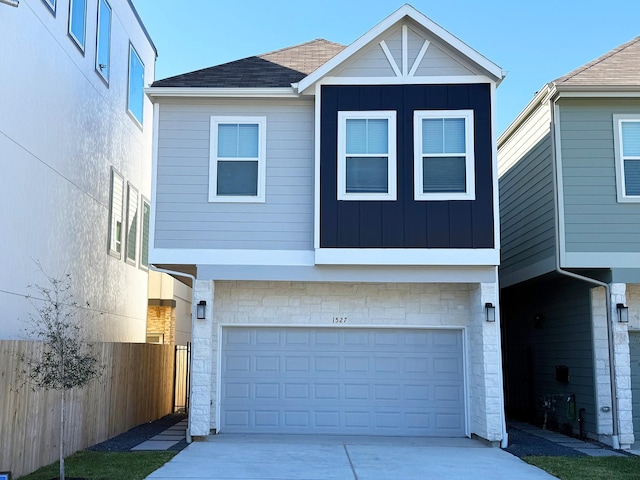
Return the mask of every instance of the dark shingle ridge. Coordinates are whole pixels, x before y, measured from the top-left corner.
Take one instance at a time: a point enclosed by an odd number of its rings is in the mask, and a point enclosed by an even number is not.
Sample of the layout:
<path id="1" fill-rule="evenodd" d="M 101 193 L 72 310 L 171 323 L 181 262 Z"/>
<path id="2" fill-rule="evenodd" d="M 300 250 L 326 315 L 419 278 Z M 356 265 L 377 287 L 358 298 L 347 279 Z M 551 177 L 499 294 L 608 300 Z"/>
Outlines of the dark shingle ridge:
<path id="1" fill-rule="evenodd" d="M 294 83 L 298 82 L 327 62 L 346 47 L 323 39 L 316 39 L 304 43 L 222 64 L 171 77 L 154 82 L 151 87 L 193 87 L 226 88 L 246 88 L 287 87 Z"/>
<path id="2" fill-rule="evenodd" d="M 601 86 L 612 85 L 640 85 L 640 36 L 639 36 L 611 50 L 603 55 L 555 80 L 551 83 L 569 85 L 597 85 Z"/>

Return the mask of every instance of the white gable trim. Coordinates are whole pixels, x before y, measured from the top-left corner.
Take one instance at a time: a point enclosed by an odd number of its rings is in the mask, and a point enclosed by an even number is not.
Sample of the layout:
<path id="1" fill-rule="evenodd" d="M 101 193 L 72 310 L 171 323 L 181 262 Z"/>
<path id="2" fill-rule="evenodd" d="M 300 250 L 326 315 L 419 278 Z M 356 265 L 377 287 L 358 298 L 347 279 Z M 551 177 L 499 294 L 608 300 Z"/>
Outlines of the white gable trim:
<path id="1" fill-rule="evenodd" d="M 401 77 L 402 75 L 397 64 L 390 51 L 384 39 L 380 43 L 380 47 L 381 47 L 389 63 L 397 77 Z"/>
<path id="2" fill-rule="evenodd" d="M 450 76 L 426 76 L 404 77 L 325 77 L 315 84 L 328 85 L 393 85 L 416 84 L 426 85 L 431 84 L 464 84 L 487 83 L 496 83 L 488 77 L 480 75 L 464 75 Z"/>
<path id="3" fill-rule="evenodd" d="M 411 6 L 405 4 L 334 57 L 311 74 L 303 79 L 298 84 L 298 91 L 302 92 L 325 76 L 338 66 L 347 60 L 369 43 L 405 17 L 409 17 L 431 33 L 456 50 L 472 62 L 487 72 L 494 82 L 500 82 L 504 76 L 501 68 L 470 47 Z"/>
<path id="4" fill-rule="evenodd" d="M 414 76 L 422 61 L 430 44 L 430 43 L 426 38 L 420 50 L 408 75 L 412 78 Z"/>

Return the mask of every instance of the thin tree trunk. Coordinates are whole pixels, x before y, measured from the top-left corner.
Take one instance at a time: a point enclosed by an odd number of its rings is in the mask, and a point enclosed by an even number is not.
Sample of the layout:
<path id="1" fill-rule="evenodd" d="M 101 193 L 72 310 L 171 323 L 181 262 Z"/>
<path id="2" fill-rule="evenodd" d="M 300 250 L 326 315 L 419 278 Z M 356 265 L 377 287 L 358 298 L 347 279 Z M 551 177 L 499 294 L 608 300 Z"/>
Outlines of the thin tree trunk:
<path id="1" fill-rule="evenodd" d="M 59 472 L 59 480 L 65 480 L 64 455 L 64 436 L 65 414 L 65 390 L 63 387 L 61 390 L 61 413 L 60 436 L 60 442 L 59 463 L 60 467 Z"/>

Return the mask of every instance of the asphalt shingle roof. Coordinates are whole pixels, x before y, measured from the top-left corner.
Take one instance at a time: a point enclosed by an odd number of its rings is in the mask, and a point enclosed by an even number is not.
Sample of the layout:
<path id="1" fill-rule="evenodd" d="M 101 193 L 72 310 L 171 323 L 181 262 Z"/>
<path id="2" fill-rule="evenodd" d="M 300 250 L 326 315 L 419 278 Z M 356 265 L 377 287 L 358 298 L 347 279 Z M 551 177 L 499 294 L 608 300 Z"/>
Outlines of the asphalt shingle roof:
<path id="1" fill-rule="evenodd" d="M 628 42 L 615 48 L 598 58 L 553 81 L 555 85 L 578 86 L 640 86 L 640 36 Z"/>
<path id="2" fill-rule="evenodd" d="M 239 88 L 288 87 L 293 83 L 298 82 L 321 66 L 343 50 L 345 46 L 322 39 L 317 39 L 305 43 L 207 68 L 155 81 L 151 87 L 184 87 Z"/>

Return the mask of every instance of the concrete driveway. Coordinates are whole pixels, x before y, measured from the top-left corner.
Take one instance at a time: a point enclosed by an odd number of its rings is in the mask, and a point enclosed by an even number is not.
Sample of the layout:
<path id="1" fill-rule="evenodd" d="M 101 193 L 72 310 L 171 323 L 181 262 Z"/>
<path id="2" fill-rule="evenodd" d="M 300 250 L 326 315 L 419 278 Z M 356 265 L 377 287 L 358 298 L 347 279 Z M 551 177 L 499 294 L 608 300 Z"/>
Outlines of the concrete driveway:
<path id="1" fill-rule="evenodd" d="M 205 442 L 192 443 L 164 466 L 146 478 L 156 480 L 183 479 L 196 480 L 213 479 L 236 480 L 438 480 L 485 480 L 550 480 L 554 477 L 497 448 L 491 448 L 471 439 L 400 438 L 388 437 L 361 437 L 223 434 L 211 437 Z"/>

